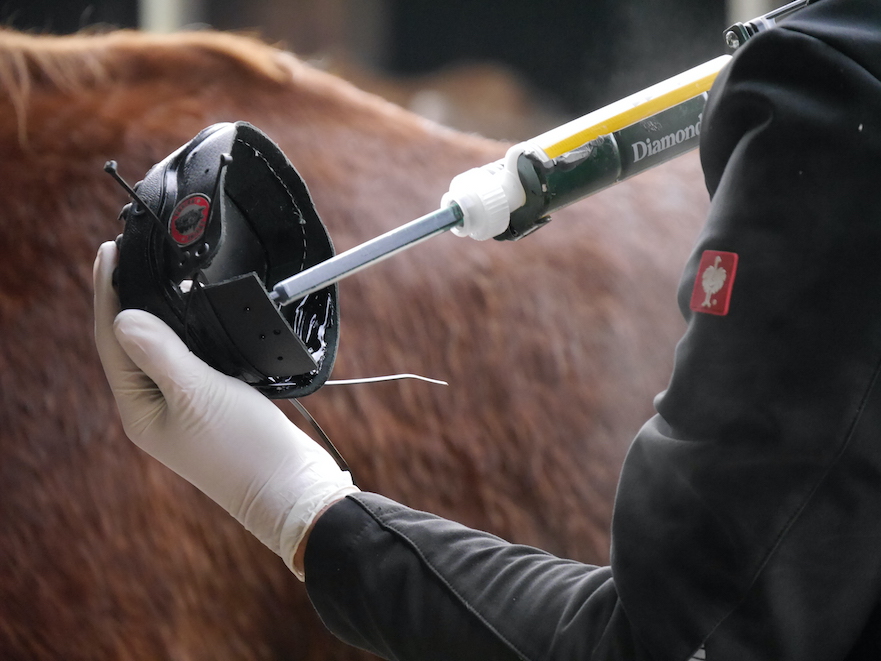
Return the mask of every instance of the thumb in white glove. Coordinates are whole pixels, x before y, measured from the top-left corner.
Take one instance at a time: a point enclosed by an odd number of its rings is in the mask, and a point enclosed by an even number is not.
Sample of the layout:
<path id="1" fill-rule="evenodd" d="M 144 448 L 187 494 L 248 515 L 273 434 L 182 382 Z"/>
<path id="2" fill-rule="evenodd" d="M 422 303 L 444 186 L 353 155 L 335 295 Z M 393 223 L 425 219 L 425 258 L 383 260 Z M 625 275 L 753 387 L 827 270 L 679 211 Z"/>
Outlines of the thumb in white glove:
<path id="1" fill-rule="evenodd" d="M 347 494 L 357 491 L 348 472 L 342 471 L 328 453 L 291 422 L 275 405 L 247 384 L 216 371 L 195 356 L 163 321 L 142 310 L 119 311 L 118 299 L 110 283 L 118 252 L 113 241 L 100 246 L 94 269 L 95 299 L 95 335 L 100 358 L 117 404 L 126 434 L 134 443 L 200 489 L 232 515 L 285 562 L 302 581 L 304 572 L 292 562 L 297 548 L 317 515 Z"/>

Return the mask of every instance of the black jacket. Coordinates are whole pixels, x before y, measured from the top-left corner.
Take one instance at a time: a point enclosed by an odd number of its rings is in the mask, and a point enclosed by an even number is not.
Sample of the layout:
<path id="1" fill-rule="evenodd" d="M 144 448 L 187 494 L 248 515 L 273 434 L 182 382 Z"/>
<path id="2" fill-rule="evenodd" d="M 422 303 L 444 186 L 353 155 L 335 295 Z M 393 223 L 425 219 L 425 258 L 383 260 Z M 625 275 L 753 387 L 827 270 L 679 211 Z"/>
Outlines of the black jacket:
<path id="1" fill-rule="evenodd" d="M 366 493 L 331 507 L 316 525 L 306 552 L 307 589 L 325 624 L 342 639 L 393 659 L 600 659 L 684 661 L 694 654 L 709 661 L 881 659 L 881 383 L 881 3 L 877 0 L 821 0 L 745 44 L 716 81 L 704 116 L 701 155 L 712 204 L 707 224 L 686 267 L 680 288 L 680 305 L 688 322 L 668 390 L 655 402 L 658 413 L 639 433 L 624 464 L 613 519 L 611 568 L 585 566 L 500 540 Z"/>

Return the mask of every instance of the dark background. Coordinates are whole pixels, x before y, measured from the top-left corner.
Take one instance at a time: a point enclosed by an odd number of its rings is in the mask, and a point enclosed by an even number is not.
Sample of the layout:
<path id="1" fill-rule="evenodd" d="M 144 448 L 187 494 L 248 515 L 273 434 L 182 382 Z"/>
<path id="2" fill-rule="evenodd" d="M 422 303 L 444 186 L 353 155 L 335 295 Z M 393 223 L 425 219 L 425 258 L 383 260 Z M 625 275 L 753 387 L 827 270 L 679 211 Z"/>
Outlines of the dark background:
<path id="1" fill-rule="evenodd" d="M 569 115 L 580 115 L 725 52 L 722 32 L 727 25 L 725 0 L 511 0 L 507 2 L 479 0 L 199 0 L 190 11 L 200 24 L 226 30 L 248 29 L 306 56 L 320 56 L 324 50 L 343 50 L 374 70 L 393 75 L 423 74 L 454 63 L 484 61 L 504 64 Z M 0 23 L 17 29 L 63 34 L 85 29 L 138 26 L 137 0 L 0 0 Z"/>
<path id="2" fill-rule="evenodd" d="M 39 32 L 62 34 L 70 33 L 97 24 L 106 24 L 110 26 L 133 27 L 137 25 L 138 13 L 136 0 L 100 0 L 89 2 L 78 0 L 0 0 L 0 22 L 7 26 L 22 30 L 31 30 Z"/>

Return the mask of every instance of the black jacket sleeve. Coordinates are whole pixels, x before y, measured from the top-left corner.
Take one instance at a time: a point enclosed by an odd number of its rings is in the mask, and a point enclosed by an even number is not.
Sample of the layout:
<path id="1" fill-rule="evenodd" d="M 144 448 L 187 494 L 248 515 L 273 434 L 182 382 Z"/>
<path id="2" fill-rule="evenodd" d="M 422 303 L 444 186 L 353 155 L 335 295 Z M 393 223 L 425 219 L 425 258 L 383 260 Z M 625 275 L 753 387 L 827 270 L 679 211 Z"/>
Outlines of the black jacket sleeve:
<path id="1" fill-rule="evenodd" d="M 531 547 L 510 544 L 496 537 L 403 506 L 375 494 L 358 494 L 332 506 L 317 522 L 305 551 L 306 583 L 311 600 L 328 628 L 342 640 L 390 659 L 424 661 L 452 659 L 482 661 L 517 659 L 601 659 L 637 661 L 648 658 L 633 640 L 616 595 L 609 568 L 594 567 L 558 558 Z"/>
<path id="2" fill-rule="evenodd" d="M 822 0 L 747 43 L 717 80 L 704 116 L 701 156 L 712 203 L 708 221 L 685 271 L 679 302 L 690 325 L 678 347 L 672 382 L 656 403 L 658 414 L 639 434 L 624 464 L 613 522 L 613 573 L 624 608 L 644 643 L 665 652 L 660 658 L 680 659 L 705 639 L 707 659 L 826 661 L 845 658 L 873 617 L 881 585 L 881 338 L 881 3 L 867 0 Z M 703 310 L 705 255 L 736 254 L 727 315 Z"/>

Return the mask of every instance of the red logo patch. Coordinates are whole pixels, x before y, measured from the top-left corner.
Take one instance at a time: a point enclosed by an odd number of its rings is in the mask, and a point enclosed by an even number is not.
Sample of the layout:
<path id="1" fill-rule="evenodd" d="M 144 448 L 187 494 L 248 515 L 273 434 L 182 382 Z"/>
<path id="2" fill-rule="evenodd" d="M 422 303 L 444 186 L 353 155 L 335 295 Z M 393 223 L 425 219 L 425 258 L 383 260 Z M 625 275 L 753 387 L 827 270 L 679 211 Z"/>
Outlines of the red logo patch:
<path id="1" fill-rule="evenodd" d="M 196 193 L 186 197 L 178 203 L 171 216 L 169 223 L 169 231 L 175 242 L 181 246 L 188 246 L 200 239 L 204 233 L 209 216 L 210 202 L 206 196 Z"/>
<path id="2" fill-rule="evenodd" d="M 739 256 L 735 253 L 708 250 L 703 253 L 698 270 L 690 303 L 690 310 L 723 316 L 728 314 L 731 295 L 736 273 Z"/>

